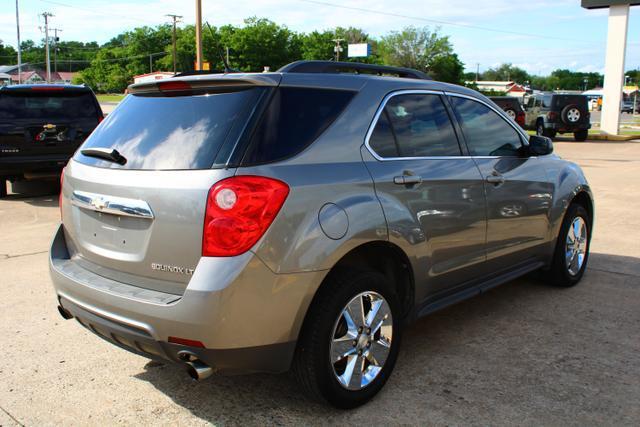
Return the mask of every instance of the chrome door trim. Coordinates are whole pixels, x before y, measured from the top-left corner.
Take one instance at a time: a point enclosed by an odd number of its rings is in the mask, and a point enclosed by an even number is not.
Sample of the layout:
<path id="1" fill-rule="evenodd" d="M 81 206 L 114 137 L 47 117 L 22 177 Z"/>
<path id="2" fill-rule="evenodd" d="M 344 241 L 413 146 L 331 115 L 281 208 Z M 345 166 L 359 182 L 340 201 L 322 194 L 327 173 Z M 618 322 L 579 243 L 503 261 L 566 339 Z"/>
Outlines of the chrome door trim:
<path id="1" fill-rule="evenodd" d="M 148 219 L 153 219 L 154 215 L 148 203 L 142 200 L 131 199 L 112 196 L 103 195 L 76 190 L 72 192 L 71 203 L 80 208 L 108 214 Z"/>
<path id="2" fill-rule="evenodd" d="M 446 94 L 442 91 L 426 90 L 400 90 L 392 92 L 386 95 L 377 110 L 367 132 L 365 139 L 365 146 L 372 156 L 379 161 L 415 160 L 447 160 L 469 158 L 469 156 L 436 156 L 414 157 L 380 157 L 371 147 L 369 143 L 370 138 L 385 107 L 390 99 L 396 96 L 410 94 L 426 94 L 442 96 Z"/>
<path id="3" fill-rule="evenodd" d="M 463 94 L 452 92 L 444 92 L 445 96 L 450 96 L 469 99 L 473 101 L 480 103 L 486 106 L 498 114 L 510 126 L 518 133 L 523 137 L 523 144 L 528 147 L 529 143 L 528 144 L 529 135 L 518 125 L 509 118 L 503 110 L 496 108 L 485 101 L 479 98 Z"/>
<path id="4" fill-rule="evenodd" d="M 443 91 L 410 89 L 411 90 L 400 90 L 392 92 L 386 95 L 377 110 L 366 134 L 364 144 L 368 151 L 376 160 L 381 161 L 416 160 L 443 160 L 480 159 L 493 159 L 509 157 L 520 158 L 517 156 L 469 156 L 465 155 L 453 156 L 434 156 L 412 157 L 381 157 L 370 147 L 370 138 L 385 107 L 389 100 L 396 96 L 408 94 L 427 94 L 443 96 L 456 96 L 466 98 L 481 103 L 500 115 L 514 129 L 523 137 L 523 144 L 528 147 L 528 135 L 522 130 L 512 124 L 513 120 L 509 119 L 503 111 L 495 108 L 486 102 L 476 97 L 450 92 Z"/>

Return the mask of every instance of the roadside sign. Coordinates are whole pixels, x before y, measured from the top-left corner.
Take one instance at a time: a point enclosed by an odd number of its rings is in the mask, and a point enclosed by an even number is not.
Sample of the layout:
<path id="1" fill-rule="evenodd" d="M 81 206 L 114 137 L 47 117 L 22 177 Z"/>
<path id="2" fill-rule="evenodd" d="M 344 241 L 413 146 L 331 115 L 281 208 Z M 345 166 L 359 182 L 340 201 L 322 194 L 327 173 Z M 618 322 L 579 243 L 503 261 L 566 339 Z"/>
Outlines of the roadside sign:
<path id="1" fill-rule="evenodd" d="M 363 43 L 359 44 L 348 44 L 348 57 L 352 58 L 355 57 L 367 57 L 371 55 L 371 46 L 367 43 Z"/>

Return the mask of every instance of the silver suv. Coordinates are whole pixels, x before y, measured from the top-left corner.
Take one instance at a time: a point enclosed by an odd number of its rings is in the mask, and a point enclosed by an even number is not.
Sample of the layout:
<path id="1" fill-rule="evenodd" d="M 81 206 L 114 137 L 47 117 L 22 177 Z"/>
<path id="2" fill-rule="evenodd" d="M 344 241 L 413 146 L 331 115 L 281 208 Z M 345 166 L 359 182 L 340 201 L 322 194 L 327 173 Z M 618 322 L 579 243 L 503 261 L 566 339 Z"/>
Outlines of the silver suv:
<path id="1" fill-rule="evenodd" d="M 214 373 L 283 372 L 292 368 L 306 391 L 341 408 L 357 407 L 373 397 L 389 378 L 397 358 L 404 324 L 535 270 L 542 270 L 549 282 L 568 287 L 580 281 L 587 263 L 593 216 L 592 194 L 580 167 L 555 156 L 549 138 L 526 135 L 500 108 L 474 90 L 433 81 L 416 70 L 330 62 L 297 62 L 274 73 L 184 76 L 130 87 L 130 95 L 96 129 L 65 168 L 60 202 L 62 221 L 51 246 L 50 268 L 61 314 L 116 345 L 147 357 L 183 363 L 192 377 L 202 379 Z"/>

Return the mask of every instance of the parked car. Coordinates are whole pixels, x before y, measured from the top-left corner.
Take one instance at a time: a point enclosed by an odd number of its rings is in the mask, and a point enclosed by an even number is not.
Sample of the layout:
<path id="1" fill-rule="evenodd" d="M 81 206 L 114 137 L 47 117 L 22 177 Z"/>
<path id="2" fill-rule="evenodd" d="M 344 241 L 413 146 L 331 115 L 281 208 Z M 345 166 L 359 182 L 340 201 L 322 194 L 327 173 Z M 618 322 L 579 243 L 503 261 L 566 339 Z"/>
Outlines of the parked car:
<path id="1" fill-rule="evenodd" d="M 527 129 L 536 130 L 537 135 L 553 138 L 558 134 L 573 133 L 574 137 L 576 141 L 585 141 L 588 136 L 588 132 L 591 127 L 589 110 L 586 96 L 582 95 L 562 94 L 537 94 L 530 97 L 526 106 L 526 123 Z"/>
<path id="2" fill-rule="evenodd" d="M 14 85 L 0 88 L 0 197 L 6 196 L 6 181 L 26 180 L 59 177 L 60 172 L 77 149 L 103 118 L 101 109 L 93 92 L 88 87 L 67 85 Z"/>
<path id="3" fill-rule="evenodd" d="M 523 128 L 525 127 L 525 111 L 520 102 L 518 98 L 506 96 L 496 96 L 490 98 L 493 102 L 505 111 L 509 117 L 517 123 Z"/>
<path id="4" fill-rule="evenodd" d="M 633 114 L 634 112 L 634 105 L 633 101 L 629 100 L 624 100 L 626 101 L 622 101 L 621 107 L 621 111 L 622 113 L 626 113 Z"/>
<path id="5" fill-rule="evenodd" d="M 204 379 L 213 373 L 284 372 L 292 368 L 306 393 L 345 409 L 368 402 L 384 385 L 394 368 L 404 324 L 540 268 L 551 284 L 568 287 L 579 283 L 587 264 L 593 217 L 592 192 L 579 166 L 553 155 L 551 139 L 528 135 L 486 97 L 468 88 L 433 81 L 419 71 L 354 63 L 300 61 L 270 73 L 189 76 L 130 86 L 130 94 L 98 127 L 65 168 L 61 197 L 61 222 L 50 249 L 50 271 L 62 317 L 75 319 L 101 338 L 146 357 L 182 363 L 193 378 Z"/>

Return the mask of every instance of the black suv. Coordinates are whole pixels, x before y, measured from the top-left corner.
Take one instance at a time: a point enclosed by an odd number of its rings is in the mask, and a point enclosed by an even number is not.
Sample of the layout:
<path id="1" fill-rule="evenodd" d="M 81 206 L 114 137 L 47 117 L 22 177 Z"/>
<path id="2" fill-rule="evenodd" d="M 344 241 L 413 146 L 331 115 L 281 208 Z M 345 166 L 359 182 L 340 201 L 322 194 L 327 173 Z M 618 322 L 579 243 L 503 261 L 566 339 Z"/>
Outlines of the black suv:
<path id="1" fill-rule="evenodd" d="M 507 96 L 496 96 L 489 98 L 504 111 L 506 112 L 508 116 L 521 126 L 523 129 L 525 126 L 525 111 L 520 102 L 518 98 Z"/>
<path id="2" fill-rule="evenodd" d="M 11 181 L 50 178 L 57 176 L 78 147 L 103 119 L 103 113 L 94 94 L 89 87 L 68 85 L 16 85 L 0 88 L 0 197 L 6 196 L 6 179 Z"/>
<path id="3" fill-rule="evenodd" d="M 558 134 L 573 133 L 576 141 L 585 141 L 588 136 L 588 130 L 591 128 L 587 97 L 583 95 L 563 94 L 537 94 L 530 97 L 526 105 L 526 128 L 535 130 L 538 135 L 553 138 Z"/>

